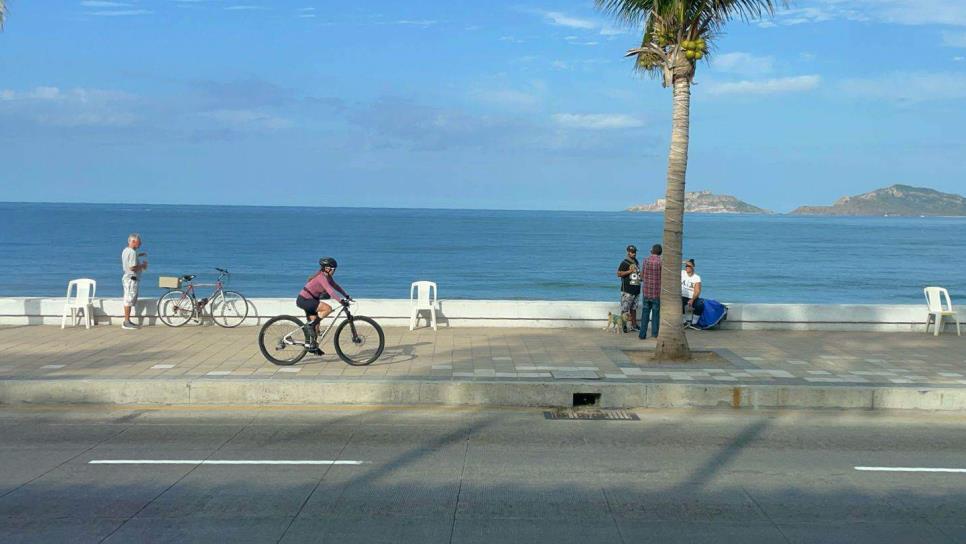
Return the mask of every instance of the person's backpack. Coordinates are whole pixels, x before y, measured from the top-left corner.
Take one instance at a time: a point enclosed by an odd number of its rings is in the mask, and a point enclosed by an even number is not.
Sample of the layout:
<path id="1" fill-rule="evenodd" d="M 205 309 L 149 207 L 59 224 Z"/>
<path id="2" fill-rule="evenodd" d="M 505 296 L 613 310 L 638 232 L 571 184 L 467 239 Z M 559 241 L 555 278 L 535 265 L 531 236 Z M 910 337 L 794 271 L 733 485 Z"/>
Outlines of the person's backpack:
<path id="1" fill-rule="evenodd" d="M 703 309 L 696 323 L 692 325 L 695 328 L 705 330 L 713 328 L 719 325 L 721 321 L 726 319 L 728 311 L 727 307 L 715 300 L 708 299 L 704 299 Z"/>

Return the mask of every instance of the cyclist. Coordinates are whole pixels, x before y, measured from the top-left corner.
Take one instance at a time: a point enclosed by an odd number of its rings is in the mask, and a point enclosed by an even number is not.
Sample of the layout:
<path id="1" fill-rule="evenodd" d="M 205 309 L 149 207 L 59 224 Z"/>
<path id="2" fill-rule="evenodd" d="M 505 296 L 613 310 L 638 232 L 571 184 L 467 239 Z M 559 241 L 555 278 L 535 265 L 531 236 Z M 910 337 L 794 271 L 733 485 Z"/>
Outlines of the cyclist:
<path id="1" fill-rule="evenodd" d="M 322 301 L 330 298 L 340 300 L 341 304 L 346 305 L 352 299 L 339 284 L 335 282 L 333 277 L 338 265 L 337 261 L 331 257 L 324 257 L 319 260 L 320 270 L 308 278 L 307 282 L 299 293 L 296 303 L 298 307 L 304 310 L 308 321 L 305 326 L 309 341 L 307 350 L 317 355 L 322 355 L 317 342 L 319 322 L 330 314 L 333 310 L 331 304 Z"/>

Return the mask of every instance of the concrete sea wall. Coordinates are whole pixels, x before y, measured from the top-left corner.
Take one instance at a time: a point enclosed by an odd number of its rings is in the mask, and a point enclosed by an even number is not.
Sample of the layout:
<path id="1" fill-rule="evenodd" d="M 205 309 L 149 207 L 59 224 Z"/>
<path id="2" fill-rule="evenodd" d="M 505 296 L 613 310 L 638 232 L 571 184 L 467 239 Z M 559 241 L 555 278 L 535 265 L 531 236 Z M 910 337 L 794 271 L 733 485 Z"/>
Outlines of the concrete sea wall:
<path id="1" fill-rule="evenodd" d="M 927 315 L 925 305 L 858 305 L 762 304 L 729 304 L 729 315 L 722 328 L 752 330 L 802 330 L 923 332 Z M 618 312 L 617 303 L 583 301 L 450 300 L 441 300 L 437 314 L 440 327 L 605 327 L 608 312 Z M 0 299 L 0 325 L 60 324 L 64 306 L 64 298 L 8 297 Z M 361 299 L 354 313 L 374 317 L 385 326 L 400 326 L 409 324 L 410 304 L 407 299 Z M 244 324 L 248 326 L 259 325 L 272 316 L 283 314 L 301 315 L 292 298 L 250 298 L 249 317 Z M 122 301 L 118 298 L 101 298 L 96 301 L 94 312 L 97 324 L 119 325 L 122 314 Z M 157 323 L 155 300 L 142 300 L 137 306 L 137 314 L 142 325 L 152 325 Z M 426 312 L 420 316 L 420 325 L 426 325 Z M 946 323 L 946 332 L 954 331 L 954 325 Z"/>

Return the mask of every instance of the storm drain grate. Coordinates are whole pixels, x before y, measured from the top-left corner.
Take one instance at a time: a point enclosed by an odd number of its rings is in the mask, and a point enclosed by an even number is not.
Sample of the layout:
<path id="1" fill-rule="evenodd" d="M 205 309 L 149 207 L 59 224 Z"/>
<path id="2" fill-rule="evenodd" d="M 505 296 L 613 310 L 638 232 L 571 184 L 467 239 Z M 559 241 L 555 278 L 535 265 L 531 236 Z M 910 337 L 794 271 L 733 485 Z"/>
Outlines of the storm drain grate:
<path id="1" fill-rule="evenodd" d="M 623 421 L 638 421 L 639 417 L 637 414 L 618 409 L 596 410 L 565 408 L 545 411 L 544 414 L 545 419 L 552 420 L 600 420 Z"/>

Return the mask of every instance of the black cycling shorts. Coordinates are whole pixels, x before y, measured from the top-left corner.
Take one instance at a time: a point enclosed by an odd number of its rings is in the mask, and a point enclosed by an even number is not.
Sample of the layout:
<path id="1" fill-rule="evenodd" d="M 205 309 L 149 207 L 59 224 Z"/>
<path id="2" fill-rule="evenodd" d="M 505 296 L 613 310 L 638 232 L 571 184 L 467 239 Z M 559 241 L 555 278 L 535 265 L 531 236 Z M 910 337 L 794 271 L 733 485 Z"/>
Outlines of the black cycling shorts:
<path id="1" fill-rule="evenodd" d="M 297 306 L 305 311 L 307 317 L 314 316 L 318 316 L 318 308 L 320 301 L 315 299 L 303 297 L 304 296 L 298 295 L 296 302 Z"/>

